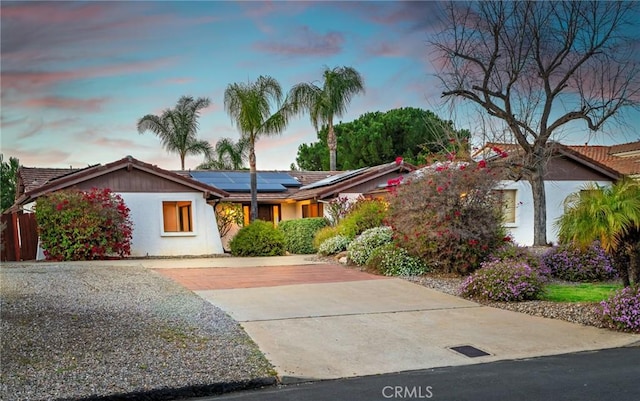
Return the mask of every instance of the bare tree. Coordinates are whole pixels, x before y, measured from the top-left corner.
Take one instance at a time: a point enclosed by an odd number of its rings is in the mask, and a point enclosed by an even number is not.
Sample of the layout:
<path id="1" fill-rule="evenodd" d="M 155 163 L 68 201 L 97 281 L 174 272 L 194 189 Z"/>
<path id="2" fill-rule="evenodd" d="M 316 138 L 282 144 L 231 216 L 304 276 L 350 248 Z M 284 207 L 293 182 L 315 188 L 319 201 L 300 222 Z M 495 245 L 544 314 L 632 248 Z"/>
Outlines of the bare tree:
<path id="1" fill-rule="evenodd" d="M 639 67 L 637 50 L 639 28 L 633 25 L 640 16 L 634 2 L 583 1 L 547 2 L 514 1 L 510 2 L 481 2 L 452 2 L 446 6 L 445 28 L 432 42 L 440 61 L 441 69 L 438 75 L 443 85 L 442 96 L 448 100 L 463 99 L 479 107 L 483 113 L 502 122 L 522 149 L 523 159 L 522 177 L 531 183 L 534 205 L 534 245 L 546 245 L 546 205 L 544 183 L 545 168 L 550 152 L 549 145 L 566 124 L 582 123 L 594 132 L 600 130 L 606 122 L 618 116 L 624 108 L 638 108 L 640 101 Z"/>

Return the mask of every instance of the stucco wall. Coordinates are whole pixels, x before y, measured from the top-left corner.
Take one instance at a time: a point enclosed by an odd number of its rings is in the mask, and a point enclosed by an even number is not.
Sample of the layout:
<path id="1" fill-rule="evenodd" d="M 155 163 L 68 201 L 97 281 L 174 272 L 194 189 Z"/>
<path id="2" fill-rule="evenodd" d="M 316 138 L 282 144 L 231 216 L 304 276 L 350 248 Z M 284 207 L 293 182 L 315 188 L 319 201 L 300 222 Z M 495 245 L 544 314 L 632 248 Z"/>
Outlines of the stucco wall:
<path id="1" fill-rule="evenodd" d="M 120 194 L 131 211 L 131 218 L 134 224 L 131 256 L 172 256 L 195 255 L 206 255 L 224 253 L 216 222 L 213 207 L 207 204 L 201 193 L 197 192 L 185 192 L 183 193 L 124 193 Z M 193 231 L 189 233 L 163 233 L 162 201 L 192 201 L 192 211 Z"/>
<path id="2" fill-rule="evenodd" d="M 508 224 L 507 227 L 516 242 L 521 245 L 532 245 L 534 238 L 533 215 L 534 211 L 533 206 L 533 197 L 530 184 L 526 181 L 502 181 L 499 189 L 516 189 L 516 219 L 514 224 Z M 567 196 L 582 189 L 588 181 L 545 181 L 545 188 L 547 211 L 547 242 L 557 243 L 558 239 L 557 232 L 554 226 L 555 220 L 563 214 L 564 210 L 563 203 Z M 612 184 L 607 181 L 591 181 L 603 186 Z"/>

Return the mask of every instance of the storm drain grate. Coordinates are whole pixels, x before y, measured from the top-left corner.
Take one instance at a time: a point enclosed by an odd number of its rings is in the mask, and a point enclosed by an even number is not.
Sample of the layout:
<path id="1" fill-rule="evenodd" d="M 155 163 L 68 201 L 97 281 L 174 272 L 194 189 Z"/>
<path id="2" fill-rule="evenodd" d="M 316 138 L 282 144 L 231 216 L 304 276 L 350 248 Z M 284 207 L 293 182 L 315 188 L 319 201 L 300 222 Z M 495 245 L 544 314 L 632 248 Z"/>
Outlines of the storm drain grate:
<path id="1" fill-rule="evenodd" d="M 450 347 L 450 349 L 471 358 L 486 356 L 489 356 L 490 354 L 486 352 L 472 346 L 466 345 L 462 346 Z"/>

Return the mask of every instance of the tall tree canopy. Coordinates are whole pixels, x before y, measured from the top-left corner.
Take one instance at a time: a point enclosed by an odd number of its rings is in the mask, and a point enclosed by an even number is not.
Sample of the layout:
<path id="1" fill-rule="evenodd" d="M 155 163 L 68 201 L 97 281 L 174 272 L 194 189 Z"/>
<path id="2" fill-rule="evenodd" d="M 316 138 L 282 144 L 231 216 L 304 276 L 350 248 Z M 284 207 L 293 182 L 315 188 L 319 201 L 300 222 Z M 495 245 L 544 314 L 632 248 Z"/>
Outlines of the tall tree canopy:
<path id="1" fill-rule="evenodd" d="M 137 126 L 138 131 L 141 135 L 146 131 L 150 131 L 157 135 L 161 141 L 164 148 L 169 152 L 178 153 L 181 163 L 181 168 L 185 170 L 185 157 L 188 155 L 198 155 L 202 154 L 206 157 L 211 155 L 211 146 L 207 141 L 197 140 L 198 120 L 200 110 L 207 108 L 210 104 L 209 98 L 201 98 L 195 99 L 189 96 L 183 96 L 178 101 L 174 109 L 165 109 L 160 116 L 149 114 L 144 116 L 138 121 Z"/>
<path id="2" fill-rule="evenodd" d="M 283 100 L 283 93 L 280 85 L 277 80 L 269 76 L 261 76 L 254 82 L 229 84 L 225 91 L 224 98 L 224 105 L 225 109 L 240 132 L 242 141 L 246 141 L 248 145 L 250 172 L 250 179 L 251 201 L 250 221 L 254 221 L 258 217 L 257 198 L 257 181 L 256 166 L 255 143 L 260 137 L 273 135 L 282 133 L 286 127 L 292 110 L 286 100 Z"/>
<path id="3" fill-rule="evenodd" d="M 199 169 L 204 169 L 208 170 L 212 169 L 221 170 L 238 170 L 243 169 L 248 158 L 249 145 L 246 139 L 241 138 L 236 143 L 230 138 L 222 138 L 217 141 L 212 155 L 206 158 L 204 162 L 197 167 Z"/>
<path id="4" fill-rule="evenodd" d="M 545 167 L 550 153 L 549 140 L 569 123 L 580 123 L 595 132 L 626 107 L 638 108 L 640 91 L 637 46 L 639 35 L 637 2 L 581 1 L 542 2 L 524 1 L 483 1 L 478 2 L 450 2 L 446 8 L 445 28 L 432 42 L 442 67 L 439 76 L 443 85 L 443 96 L 448 100 L 461 99 L 479 107 L 480 111 L 506 126 L 523 151 L 522 176 L 531 183 L 534 205 L 534 245 L 546 245 L 546 202 L 544 184 Z"/>
<path id="5" fill-rule="evenodd" d="M 454 136 L 457 141 L 470 138 L 467 130 L 455 131 L 452 122 L 442 120 L 432 112 L 416 108 L 407 107 L 381 112 L 381 111 L 365 113 L 352 122 L 340 123 L 335 125 L 337 140 L 337 152 L 339 156 L 337 167 L 340 170 L 354 169 L 386 163 L 392 161 L 398 156 L 402 156 L 406 162 L 417 164 L 424 164 L 427 155 L 441 151 Z M 326 170 L 330 168 L 327 146 L 328 128 L 324 127 L 318 134 L 318 142 L 299 145 L 296 161 L 301 170 Z"/>
<path id="6" fill-rule="evenodd" d="M 334 130 L 334 117 L 342 117 L 354 95 L 364 92 L 364 81 L 361 75 L 354 68 L 344 66 L 331 69 L 326 67 L 323 73 L 323 82 L 321 87 L 313 83 L 301 83 L 294 86 L 290 92 L 291 102 L 294 106 L 308 111 L 313 125 L 317 132 L 325 123 L 328 128 L 327 138 L 326 142 L 329 150 L 329 160 L 330 170 L 336 170 L 337 166 L 336 161 L 337 140 Z"/>
<path id="7" fill-rule="evenodd" d="M 3 154 L 0 154 L 0 202 L 1 200 L 0 211 L 3 211 L 12 206 L 15 200 L 17 181 L 17 174 L 19 167 L 19 159 L 12 157 L 10 157 L 8 162 L 4 160 Z"/>

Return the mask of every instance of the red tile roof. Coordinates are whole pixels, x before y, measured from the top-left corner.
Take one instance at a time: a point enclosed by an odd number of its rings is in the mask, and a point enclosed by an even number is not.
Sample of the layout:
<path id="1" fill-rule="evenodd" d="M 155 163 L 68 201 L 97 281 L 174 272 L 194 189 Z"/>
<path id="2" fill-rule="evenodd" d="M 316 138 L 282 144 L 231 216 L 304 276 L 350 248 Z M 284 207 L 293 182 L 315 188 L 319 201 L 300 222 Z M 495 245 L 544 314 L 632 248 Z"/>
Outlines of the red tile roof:
<path id="1" fill-rule="evenodd" d="M 598 165 L 621 175 L 635 175 L 640 174 L 640 141 L 609 146 L 591 145 L 564 145 L 558 144 L 558 151 L 577 155 L 585 161 L 595 163 Z M 516 144 L 496 143 L 488 143 L 474 155 L 486 154 L 485 158 L 494 156 L 491 149 L 498 148 L 505 151 L 511 155 L 521 150 L 520 146 Z"/>

